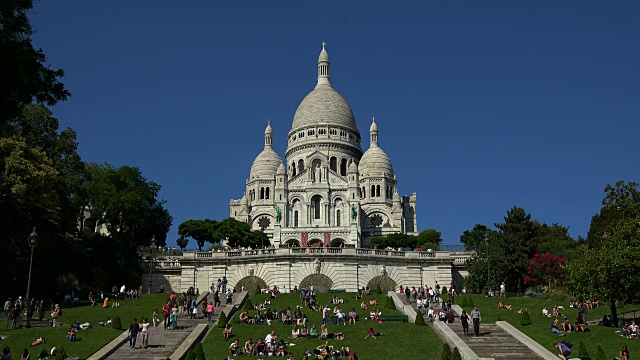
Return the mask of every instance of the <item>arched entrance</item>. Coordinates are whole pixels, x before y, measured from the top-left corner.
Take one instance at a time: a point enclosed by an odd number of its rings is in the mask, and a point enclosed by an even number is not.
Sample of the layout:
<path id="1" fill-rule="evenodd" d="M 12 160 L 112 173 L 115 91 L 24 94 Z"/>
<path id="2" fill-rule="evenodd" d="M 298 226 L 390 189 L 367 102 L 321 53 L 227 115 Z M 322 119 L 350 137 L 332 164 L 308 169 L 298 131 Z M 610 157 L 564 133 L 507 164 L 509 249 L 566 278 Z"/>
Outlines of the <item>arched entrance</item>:
<path id="1" fill-rule="evenodd" d="M 367 287 L 373 290 L 377 289 L 378 285 L 379 285 L 383 293 L 387 293 L 388 291 L 392 291 L 396 289 L 397 283 L 393 279 L 385 275 L 381 275 L 374 277 L 368 282 Z"/>
<path id="2" fill-rule="evenodd" d="M 330 244 L 331 247 L 344 247 L 345 243 L 345 242 L 343 239 L 337 238 L 333 240 L 332 240 Z"/>
<path id="3" fill-rule="evenodd" d="M 308 246 L 311 247 L 319 247 L 323 246 L 323 242 L 319 239 L 313 239 L 309 241 Z"/>
<path id="4" fill-rule="evenodd" d="M 259 289 L 267 288 L 267 284 L 262 278 L 255 276 L 247 276 L 238 281 L 238 282 L 235 286 L 238 291 L 244 286 L 245 290 L 249 292 L 250 295 L 255 295 L 256 293 L 260 294 Z"/>
<path id="5" fill-rule="evenodd" d="M 306 277 L 300 282 L 299 289 L 313 285 L 315 292 L 325 292 L 330 289 L 332 289 L 333 281 L 327 276 L 323 274 L 311 274 Z"/>
<path id="6" fill-rule="evenodd" d="M 294 239 L 290 239 L 285 242 L 285 246 L 286 245 L 289 247 L 300 247 L 300 242 L 298 240 Z"/>

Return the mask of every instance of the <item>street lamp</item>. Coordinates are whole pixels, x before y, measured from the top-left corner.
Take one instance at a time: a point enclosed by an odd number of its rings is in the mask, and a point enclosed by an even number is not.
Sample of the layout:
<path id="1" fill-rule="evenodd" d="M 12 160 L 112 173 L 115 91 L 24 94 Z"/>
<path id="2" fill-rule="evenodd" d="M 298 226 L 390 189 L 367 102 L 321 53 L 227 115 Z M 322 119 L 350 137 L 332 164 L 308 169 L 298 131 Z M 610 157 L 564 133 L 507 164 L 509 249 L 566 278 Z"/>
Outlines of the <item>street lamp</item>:
<path id="1" fill-rule="evenodd" d="M 32 232 L 29 236 L 28 239 L 31 250 L 28 278 L 26 295 L 24 303 L 27 305 L 23 307 L 24 311 L 25 311 L 21 321 L 21 327 L 26 328 L 31 328 L 30 321 L 28 311 L 30 300 L 30 285 L 33 259 L 34 249 L 37 245 L 39 236 L 36 231 L 35 226 Z"/>
<path id="2" fill-rule="evenodd" d="M 151 294 L 152 282 L 152 275 L 153 265 L 154 259 L 153 254 L 156 243 L 155 235 L 153 235 L 150 243 L 151 253 L 151 261 L 149 265 L 149 271 L 148 290 L 148 294 Z"/>
<path id="3" fill-rule="evenodd" d="M 491 291 L 491 286 L 490 271 L 489 252 L 489 240 L 487 236 L 484 236 L 484 241 L 486 249 L 486 253 L 487 271 L 488 293 L 487 293 L 490 297 Z"/>

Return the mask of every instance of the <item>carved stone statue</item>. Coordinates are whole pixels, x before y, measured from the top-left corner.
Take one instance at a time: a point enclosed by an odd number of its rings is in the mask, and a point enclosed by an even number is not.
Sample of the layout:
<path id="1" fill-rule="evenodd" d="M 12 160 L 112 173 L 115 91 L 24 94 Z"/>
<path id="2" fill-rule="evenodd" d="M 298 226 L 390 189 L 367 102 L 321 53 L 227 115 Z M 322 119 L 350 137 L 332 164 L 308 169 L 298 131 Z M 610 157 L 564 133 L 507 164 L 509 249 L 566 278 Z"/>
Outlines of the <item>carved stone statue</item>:
<path id="1" fill-rule="evenodd" d="M 280 208 L 276 205 L 274 205 L 275 213 L 276 224 L 280 224 L 282 219 L 282 213 Z"/>
<path id="2" fill-rule="evenodd" d="M 254 265 L 250 265 L 248 270 L 249 274 L 249 276 L 254 276 L 255 270 Z"/>
<path id="3" fill-rule="evenodd" d="M 380 268 L 380 275 L 382 276 L 386 276 L 386 267 L 385 265 L 381 265 Z"/>
<path id="4" fill-rule="evenodd" d="M 356 221 L 357 217 L 357 206 L 354 204 L 352 204 L 351 207 L 351 217 L 352 221 Z"/>
<path id="5" fill-rule="evenodd" d="M 319 183 L 320 181 L 321 183 L 321 170 L 319 165 L 317 165 L 314 171 L 314 181 Z"/>
<path id="6" fill-rule="evenodd" d="M 320 274 L 321 268 L 321 263 L 319 259 L 317 257 L 314 261 L 314 266 L 315 274 Z"/>

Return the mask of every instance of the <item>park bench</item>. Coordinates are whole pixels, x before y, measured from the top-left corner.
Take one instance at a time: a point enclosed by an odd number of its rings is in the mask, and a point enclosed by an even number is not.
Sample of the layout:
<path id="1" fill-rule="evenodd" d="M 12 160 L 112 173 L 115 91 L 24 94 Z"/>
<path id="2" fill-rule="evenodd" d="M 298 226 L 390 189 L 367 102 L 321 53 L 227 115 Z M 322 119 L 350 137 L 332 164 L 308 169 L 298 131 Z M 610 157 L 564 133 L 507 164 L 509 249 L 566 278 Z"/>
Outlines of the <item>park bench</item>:
<path id="1" fill-rule="evenodd" d="M 347 291 L 344 289 L 330 289 L 325 292 L 329 293 L 344 293 Z"/>
<path id="2" fill-rule="evenodd" d="M 378 318 L 378 320 L 383 321 L 397 321 L 408 322 L 408 316 L 404 315 L 391 316 L 387 315 L 383 315 Z"/>

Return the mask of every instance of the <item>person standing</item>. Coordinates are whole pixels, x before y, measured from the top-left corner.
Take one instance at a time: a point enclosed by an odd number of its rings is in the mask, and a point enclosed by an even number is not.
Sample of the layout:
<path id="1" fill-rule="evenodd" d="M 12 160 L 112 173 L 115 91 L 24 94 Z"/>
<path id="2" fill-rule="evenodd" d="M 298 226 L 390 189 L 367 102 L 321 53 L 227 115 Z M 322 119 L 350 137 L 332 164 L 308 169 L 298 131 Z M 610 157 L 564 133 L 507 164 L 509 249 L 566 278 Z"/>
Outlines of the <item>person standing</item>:
<path id="1" fill-rule="evenodd" d="M 169 326 L 171 321 L 171 312 L 170 301 L 166 302 L 168 303 L 165 303 L 162 310 L 164 318 L 164 328 L 166 331 Z"/>
<path id="2" fill-rule="evenodd" d="M 502 282 L 500 286 L 500 297 L 505 298 L 506 298 L 506 287 L 504 282 Z"/>
<path id="3" fill-rule="evenodd" d="M 142 337 L 142 348 L 147 349 L 149 345 L 148 346 L 150 331 L 150 325 L 147 320 L 147 318 L 144 318 L 141 325 L 141 332 L 140 330 Z"/>
<path id="4" fill-rule="evenodd" d="M 477 306 L 474 306 L 474 308 L 471 312 L 471 316 L 473 323 L 475 336 L 479 336 L 481 319 L 481 314 Z"/>
<path id="5" fill-rule="evenodd" d="M 215 307 L 219 307 L 221 305 L 220 296 L 218 291 L 216 291 L 213 296 L 214 306 Z"/>
<path id="6" fill-rule="evenodd" d="M 209 303 L 207 306 L 206 313 L 208 320 L 208 322 L 211 322 L 212 317 L 214 310 L 213 304 Z"/>
<path id="7" fill-rule="evenodd" d="M 221 282 L 222 290 L 223 294 L 224 293 L 226 292 L 226 288 L 228 283 L 228 281 L 226 277 L 227 276 L 223 276 L 223 278 Z"/>
<path id="8" fill-rule="evenodd" d="M 129 326 L 128 333 L 130 348 L 133 349 L 135 348 L 137 338 L 138 334 L 140 331 L 140 326 L 137 321 L 137 318 L 133 318 L 133 323 Z"/>
<path id="9" fill-rule="evenodd" d="M 45 315 L 45 310 L 44 301 L 45 300 L 41 299 L 38 305 L 37 312 L 38 310 L 38 317 L 39 321 L 42 321 Z"/>
<path id="10" fill-rule="evenodd" d="M 462 310 L 462 314 L 460 316 L 460 320 L 463 330 L 464 335 L 470 336 L 469 335 L 469 327 L 468 320 L 469 322 L 469 317 L 465 310 Z"/>

